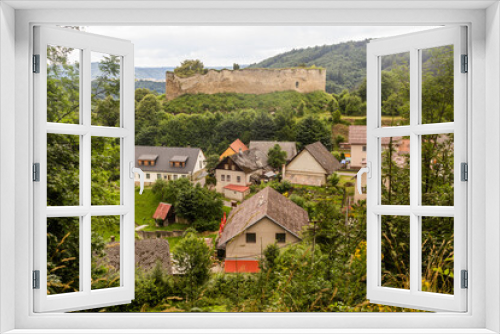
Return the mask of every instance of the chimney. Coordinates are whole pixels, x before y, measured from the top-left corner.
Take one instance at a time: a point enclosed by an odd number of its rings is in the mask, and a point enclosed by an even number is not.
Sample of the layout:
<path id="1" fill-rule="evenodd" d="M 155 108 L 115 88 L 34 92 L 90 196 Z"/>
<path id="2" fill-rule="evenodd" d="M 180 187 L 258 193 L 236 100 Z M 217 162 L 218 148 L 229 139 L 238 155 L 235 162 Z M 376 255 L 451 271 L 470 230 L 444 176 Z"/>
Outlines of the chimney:
<path id="1" fill-rule="evenodd" d="M 243 152 L 241 148 L 239 148 L 239 150 L 238 154 L 241 156 Z"/>

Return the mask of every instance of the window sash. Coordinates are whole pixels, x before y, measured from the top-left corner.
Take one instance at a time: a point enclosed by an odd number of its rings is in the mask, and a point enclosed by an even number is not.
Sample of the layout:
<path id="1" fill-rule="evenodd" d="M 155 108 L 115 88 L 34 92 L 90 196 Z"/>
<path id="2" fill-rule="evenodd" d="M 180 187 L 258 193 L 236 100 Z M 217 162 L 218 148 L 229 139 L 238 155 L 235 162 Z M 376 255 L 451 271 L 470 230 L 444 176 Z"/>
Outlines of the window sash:
<path id="1" fill-rule="evenodd" d="M 40 55 L 40 73 L 33 74 L 34 90 L 34 143 L 33 160 L 40 163 L 40 182 L 34 183 L 34 269 L 40 271 L 40 289 L 34 289 L 34 312 L 69 311 L 130 302 L 134 296 L 134 189 L 133 178 L 130 179 L 128 162 L 134 160 L 134 114 L 133 45 L 127 41 L 93 35 L 73 30 L 48 27 L 34 27 L 34 53 Z M 47 45 L 68 47 L 81 50 L 80 71 L 80 124 L 47 123 Z M 80 235 L 79 263 L 80 271 L 80 291 L 53 295 L 47 295 L 47 226 L 46 222 L 48 217 L 79 217 Z M 47 207 L 47 133 L 76 135 L 80 137 L 79 163 L 80 177 L 79 181 L 80 197 L 79 206 Z M 122 60 L 120 72 L 120 127 L 115 128 L 95 126 L 91 125 L 91 81 L 90 58 L 91 52 L 98 52 L 120 56 Z M 96 290 L 91 289 L 91 216 L 120 215 L 120 255 L 121 259 L 120 274 L 120 287 Z M 91 140 L 93 136 L 120 138 L 120 180 L 121 204 L 114 206 L 91 206 Z"/>
<path id="2" fill-rule="evenodd" d="M 460 164 L 467 161 L 467 125 L 466 121 L 467 99 L 467 76 L 461 73 L 461 54 L 467 54 L 465 39 L 466 27 L 447 27 L 401 36 L 376 40 L 367 45 L 367 161 L 371 163 L 371 177 L 367 181 L 369 190 L 367 198 L 367 298 L 372 302 L 396 306 L 434 310 L 458 311 L 463 312 L 467 310 L 467 289 L 461 289 L 460 270 L 467 270 L 467 183 L 460 180 Z M 420 112 L 420 70 L 421 64 L 419 50 L 447 45 L 454 45 L 454 123 L 419 124 Z M 424 216 L 454 217 L 454 296 L 421 291 L 421 233 L 419 221 Z M 454 207 L 424 206 L 420 205 L 421 148 L 419 135 L 454 133 Z M 380 93 L 381 87 L 380 56 L 410 52 L 410 126 L 382 127 Z M 381 287 L 381 215 L 399 215 L 410 217 L 410 290 Z M 381 137 L 410 136 L 410 206 L 381 205 Z"/>

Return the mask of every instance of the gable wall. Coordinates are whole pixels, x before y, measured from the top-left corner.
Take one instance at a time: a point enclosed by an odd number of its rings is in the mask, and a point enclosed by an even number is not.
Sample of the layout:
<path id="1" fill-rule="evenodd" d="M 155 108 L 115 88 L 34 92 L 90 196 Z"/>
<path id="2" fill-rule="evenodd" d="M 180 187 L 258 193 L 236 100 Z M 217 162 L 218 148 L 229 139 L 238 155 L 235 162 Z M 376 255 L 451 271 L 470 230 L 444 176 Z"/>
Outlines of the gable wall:
<path id="1" fill-rule="evenodd" d="M 227 243 L 226 250 L 226 259 L 255 259 L 259 258 L 261 253 L 266 247 L 266 246 L 275 242 L 275 233 L 286 233 L 286 243 L 294 243 L 300 241 L 297 237 L 282 228 L 266 217 L 264 217 L 258 222 Z M 256 233 L 256 243 L 246 243 L 246 239 L 245 232 Z M 285 245 L 283 244 L 278 244 L 279 248 Z"/>

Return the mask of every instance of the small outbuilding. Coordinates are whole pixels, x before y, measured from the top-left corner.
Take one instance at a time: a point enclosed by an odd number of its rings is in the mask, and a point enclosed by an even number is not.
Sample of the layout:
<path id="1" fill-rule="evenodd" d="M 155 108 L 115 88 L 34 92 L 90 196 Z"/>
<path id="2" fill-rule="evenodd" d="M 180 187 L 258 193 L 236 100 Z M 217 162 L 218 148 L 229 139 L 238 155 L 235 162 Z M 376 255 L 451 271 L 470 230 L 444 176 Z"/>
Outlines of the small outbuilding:
<path id="1" fill-rule="evenodd" d="M 250 193 L 250 188 L 247 186 L 237 185 L 233 184 L 229 184 L 223 188 L 223 194 L 226 198 L 242 202 L 246 196 Z"/>
<path id="2" fill-rule="evenodd" d="M 167 203 L 160 202 L 153 216 L 153 217 L 157 222 L 161 221 L 163 226 L 167 226 L 168 225 L 176 222 L 176 217 L 173 206 L 171 204 Z"/>

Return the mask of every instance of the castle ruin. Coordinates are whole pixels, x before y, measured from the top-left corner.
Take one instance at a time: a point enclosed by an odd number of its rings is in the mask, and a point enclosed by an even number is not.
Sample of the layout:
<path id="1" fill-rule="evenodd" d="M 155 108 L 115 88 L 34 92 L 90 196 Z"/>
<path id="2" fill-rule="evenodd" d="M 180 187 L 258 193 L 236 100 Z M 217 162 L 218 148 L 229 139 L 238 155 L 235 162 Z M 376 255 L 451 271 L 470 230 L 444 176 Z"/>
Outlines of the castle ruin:
<path id="1" fill-rule="evenodd" d="M 286 91 L 293 90 L 302 93 L 309 93 L 315 91 L 325 91 L 326 81 L 326 69 L 319 69 L 290 68 L 292 69 L 253 69 L 231 70 L 210 70 L 205 74 L 196 74 L 187 78 L 175 76 L 172 72 L 166 72 L 166 97 L 168 101 L 185 94 L 193 94 L 202 93 L 206 94 L 227 93 L 263 94 L 281 91 Z"/>

